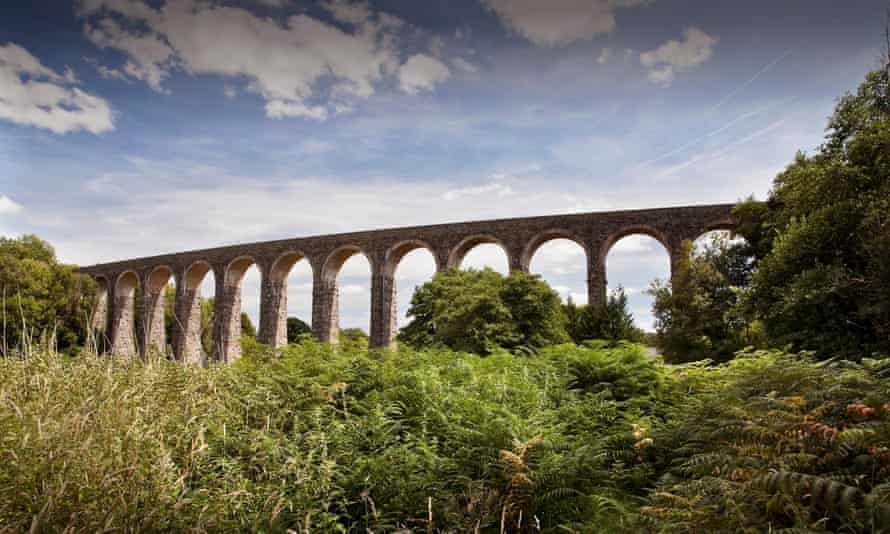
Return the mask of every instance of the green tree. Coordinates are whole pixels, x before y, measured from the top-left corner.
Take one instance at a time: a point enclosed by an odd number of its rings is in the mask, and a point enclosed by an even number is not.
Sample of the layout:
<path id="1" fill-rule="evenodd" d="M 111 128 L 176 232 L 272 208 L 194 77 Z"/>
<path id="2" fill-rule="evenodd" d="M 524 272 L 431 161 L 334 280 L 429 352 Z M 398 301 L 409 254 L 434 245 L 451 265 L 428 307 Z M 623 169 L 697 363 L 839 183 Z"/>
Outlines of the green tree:
<path id="1" fill-rule="evenodd" d="M 440 273 L 415 291 L 408 314 L 413 320 L 401 331 L 400 340 L 415 346 L 425 346 L 439 344 L 458 350 L 487 354 L 499 347 L 514 349 L 524 347 L 533 349 L 552 344 L 568 341 L 565 326 L 565 318 L 558 295 L 537 275 L 515 272 L 506 277 L 489 268 L 479 270 L 463 270 L 453 269 Z"/>
<path id="2" fill-rule="evenodd" d="M 215 297 L 207 298 L 199 297 L 201 313 L 200 332 L 201 343 L 205 354 L 212 354 L 213 332 L 213 328 L 215 305 Z"/>
<path id="3" fill-rule="evenodd" d="M 50 244 L 33 235 L 24 235 L 18 238 L 0 238 L 0 304 L 2 308 L 3 335 L 0 348 L 5 354 L 41 340 L 49 342 L 52 337 L 60 350 L 67 352 L 85 343 L 96 292 L 96 285 L 89 277 L 75 274 L 75 267 L 58 263 L 54 250 Z"/>
<path id="4" fill-rule="evenodd" d="M 257 331 L 255 326 L 249 316 L 246 312 L 241 312 L 241 336 L 244 337 L 257 338 Z"/>
<path id="5" fill-rule="evenodd" d="M 656 343 L 668 362 L 685 362 L 703 359 L 727 360 L 738 350 L 755 340 L 754 333 L 740 303 L 740 299 L 749 283 L 751 273 L 750 246 L 746 243 L 729 241 L 725 236 L 715 235 L 711 242 L 700 248 L 689 242 L 684 243 L 683 257 L 675 268 L 671 281 L 655 280 L 648 291 L 655 299 L 653 306 L 657 334 Z"/>
<path id="6" fill-rule="evenodd" d="M 750 242 L 757 261 L 749 304 L 763 321 L 771 343 L 818 351 L 822 354 L 860 355 L 864 352 L 890 350 L 890 178 L 890 75 L 886 65 L 882 69 L 870 72 L 857 91 L 840 99 L 829 121 L 825 141 L 811 157 L 799 152 L 792 164 L 776 177 L 767 202 L 759 207 L 749 200 L 735 210 L 741 221 L 739 231 Z"/>
<path id="7" fill-rule="evenodd" d="M 577 306 L 570 298 L 564 307 L 568 334 L 576 344 L 586 340 L 601 339 L 615 342 L 620 340 L 637 341 L 642 340 L 643 332 L 636 327 L 631 313 L 628 308 L 628 300 L 623 288 L 619 287 L 610 294 L 604 304 L 600 306 Z"/>
<path id="8" fill-rule="evenodd" d="M 287 337 L 287 343 L 295 343 L 303 336 L 307 334 L 311 334 L 311 327 L 304 321 L 296 317 L 287 317 L 286 321 Z"/>

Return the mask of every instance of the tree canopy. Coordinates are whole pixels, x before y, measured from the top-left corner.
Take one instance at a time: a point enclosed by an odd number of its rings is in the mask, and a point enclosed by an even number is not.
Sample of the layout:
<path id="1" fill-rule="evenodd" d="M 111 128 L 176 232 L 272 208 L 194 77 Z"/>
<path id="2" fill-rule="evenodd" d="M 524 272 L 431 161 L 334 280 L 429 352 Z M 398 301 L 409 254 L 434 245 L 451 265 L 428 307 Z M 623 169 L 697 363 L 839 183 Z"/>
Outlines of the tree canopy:
<path id="1" fill-rule="evenodd" d="M 53 335 L 59 350 L 68 351 L 83 345 L 86 341 L 86 334 L 95 299 L 96 284 L 88 277 L 75 274 L 73 266 L 61 264 L 57 261 L 54 250 L 50 244 L 33 235 L 24 235 L 18 238 L 0 238 L 0 302 L 3 326 L 2 351 L 8 352 L 43 339 L 48 341 Z"/>
<path id="2" fill-rule="evenodd" d="M 430 281 L 417 288 L 413 296 L 408 314 L 413 320 L 401 331 L 400 340 L 415 346 L 442 345 L 458 350 L 487 354 L 500 347 L 512 350 L 522 347 L 533 349 L 569 340 L 565 328 L 565 318 L 558 295 L 537 275 L 515 272 L 506 277 L 489 268 L 464 270 L 452 269 L 439 273 Z"/>
<path id="3" fill-rule="evenodd" d="M 750 252 L 756 260 L 749 306 L 762 319 L 771 342 L 831 354 L 853 355 L 890 349 L 890 88 L 888 70 L 884 68 L 869 73 L 857 91 L 841 97 L 829 121 L 825 141 L 812 156 L 799 152 L 793 162 L 776 178 L 766 203 L 744 202 L 735 211 L 741 221 L 739 231 L 751 244 Z"/>

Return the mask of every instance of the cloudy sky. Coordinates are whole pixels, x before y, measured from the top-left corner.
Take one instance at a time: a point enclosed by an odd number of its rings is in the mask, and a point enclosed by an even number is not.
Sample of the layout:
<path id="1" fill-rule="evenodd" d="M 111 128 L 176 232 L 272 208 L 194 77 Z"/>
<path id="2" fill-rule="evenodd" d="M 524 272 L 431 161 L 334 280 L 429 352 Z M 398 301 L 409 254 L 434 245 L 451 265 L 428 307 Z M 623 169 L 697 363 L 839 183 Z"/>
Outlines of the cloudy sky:
<path id="1" fill-rule="evenodd" d="M 394 226 L 504 217 L 734 201 L 748 195 L 765 196 L 772 178 L 798 151 L 816 148 L 836 97 L 856 86 L 880 55 L 886 1 L 799 0 L 734 2 L 707 0 L 383 0 L 376 2 L 272 0 L 31 0 L 0 5 L 0 235 L 35 233 L 53 243 L 62 261 L 83 264 L 234 243 Z M 609 284 L 627 288 L 638 323 L 650 328 L 649 298 L 642 293 L 652 278 L 668 275 L 667 254 L 652 240 L 631 237 L 618 243 L 608 259 Z M 581 249 L 555 240 L 541 249 L 531 265 L 564 295 L 586 299 Z M 341 272 L 341 325 L 368 328 L 368 272 L 364 258 L 354 257 Z M 433 259 L 420 251 L 410 254 L 397 273 L 400 315 L 404 314 L 412 287 L 432 275 Z M 308 266 L 299 264 L 290 278 L 289 311 L 309 321 L 311 288 Z M 473 250 L 464 265 L 506 268 L 506 260 L 495 246 Z M 244 308 L 256 317 L 258 274 L 251 272 L 245 281 Z"/>

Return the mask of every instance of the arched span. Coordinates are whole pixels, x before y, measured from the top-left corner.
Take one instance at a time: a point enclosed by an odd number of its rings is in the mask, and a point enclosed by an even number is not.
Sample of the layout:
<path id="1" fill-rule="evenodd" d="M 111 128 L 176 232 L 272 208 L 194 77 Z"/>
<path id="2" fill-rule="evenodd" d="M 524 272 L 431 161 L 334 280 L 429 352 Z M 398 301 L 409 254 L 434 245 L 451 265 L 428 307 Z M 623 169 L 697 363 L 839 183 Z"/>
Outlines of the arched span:
<path id="1" fill-rule="evenodd" d="M 586 256 L 590 254 L 588 248 L 584 243 L 582 239 L 571 232 L 563 229 L 550 229 L 536 235 L 528 242 L 523 250 L 520 260 L 522 268 L 528 272 L 532 259 L 539 248 L 549 241 L 557 239 L 566 239 L 577 243 L 584 251 Z"/>
<path id="2" fill-rule="evenodd" d="M 600 265 L 604 265 L 610 250 L 619 240 L 631 235 L 645 235 L 653 238 L 659 242 L 669 254 L 671 249 L 669 237 L 659 230 L 649 225 L 631 225 L 622 228 L 609 236 L 606 240 L 601 248 L 599 261 Z"/>
<path id="3" fill-rule="evenodd" d="M 364 256 L 373 270 L 374 265 L 370 256 L 360 247 L 356 245 L 345 245 L 336 249 L 328 255 L 323 265 L 322 272 L 322 280 L 325 282 L 332 282 L 336 279 L 343 264 L 352 256 L 359 253 Z"/>
<path id="4" fill-rule="evenodd" d="M 281 253 L 271 265 L 268 275 L 273 282 L 280 283 L 284 281 L 288 276 L 295 264 L 304 259 L 308 261 L 308 257 L 302 251 L 295 250 Z"/>
<path id="5" fill-rule="evenodd" d="M 421 240 L 411 239 L 398 242 L 387 250 L 385 257 L 385 274 L 389 277 L 394 277 L 399 264 L 406 255 L 414 250 L 420 249 L 424 249 L 428 250 L 435 260 L 436 256 L 432 246 Z"/>
<path id="6" fill-rule="evenodd" d="M 134 297 L 136 291 L 139 286 L 139 276 L 133 271 L 128 270 L 120 274 L 117 278 L 115 285 L 115 295 L 117 298 L 124 297 L 130 298 Z"/>
<path id="7" fill-rule="evenodd" d="M 147 288 L 150 293 L 155 294 L 161 292 L 173 276 L 173 270 L 169 266 L 163 265 L 154 268 L 149 275 L 148 278 Z"/>
<path id="8" fill-rule="evenodd" d="M 467 253 L 476 246 L 482 244 L 493 244 L 497 245 L 503 250 L 506 257 L 509 258 L 509 251 L 502 241 L 495 237 L 489 234 L 477 234 L 466 237 L 455 246 L 449 254 L 447 268 L 460 268 L 462 262 Z"/>
<path id="9" fill-rule="evenodd" d="M 187 267 L 184 275 L 185 283 L 185 289 L 190 290 L 195 290 L 199 289 L 206 275 L 211 269 L 211 265 L 206 261 L 202 260 L 198 260 Z"/>
<path id="10" fill-rule="evenodd" d="M 224 280 L 226 286 L 235 287 L 239 287 L 248 269 L 257 263 L 255 259 L 249 256 L 239 256 L 228 263 L 225 269 Z"/>

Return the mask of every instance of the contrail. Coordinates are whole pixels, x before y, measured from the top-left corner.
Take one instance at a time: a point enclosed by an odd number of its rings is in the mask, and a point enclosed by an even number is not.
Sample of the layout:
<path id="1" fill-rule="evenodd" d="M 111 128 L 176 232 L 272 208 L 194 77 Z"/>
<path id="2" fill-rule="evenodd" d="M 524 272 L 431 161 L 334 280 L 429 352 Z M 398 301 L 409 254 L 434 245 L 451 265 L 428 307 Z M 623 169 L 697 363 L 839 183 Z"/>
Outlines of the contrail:
<path id="1" fill-rule="evenodd" d="M 716 129 L 706 133 L 654 158 L 641 162 L 630 168 L 633 169 L 654 163 L 676 154 L 696 144 L 705 139 L 721 133 L 739 122 L 756 115 L 768 109 L 765 107 L 760 109 L 744 113 L 733 119 Z"/>
<path id="2" fill-rule="evenodd" d="M 739 85 L 724 97 L 714 106 L 710 110 L 711 112 L 715 111 L 721 107 L 733 97 L 752 83 L 758 78 L 786 57 L 792 52 L 792 49 L 788 49 L 781 55 L 770 62 L 758 71 L 750 78 Z"/>
<path id="3" fill-rule="evenodd" d="M 679 164 L 664 170 L 655 176 L 657 181 L 684 168 L 701 161 L 715 159 L 719 158 L 738 146 L 748 142 L 768 132 L 777 128 L 785 123 L 789 117 L 787 115 L 756 131 L 740 139 L 734 141 L 717 150 L 691 158 Z"/>

